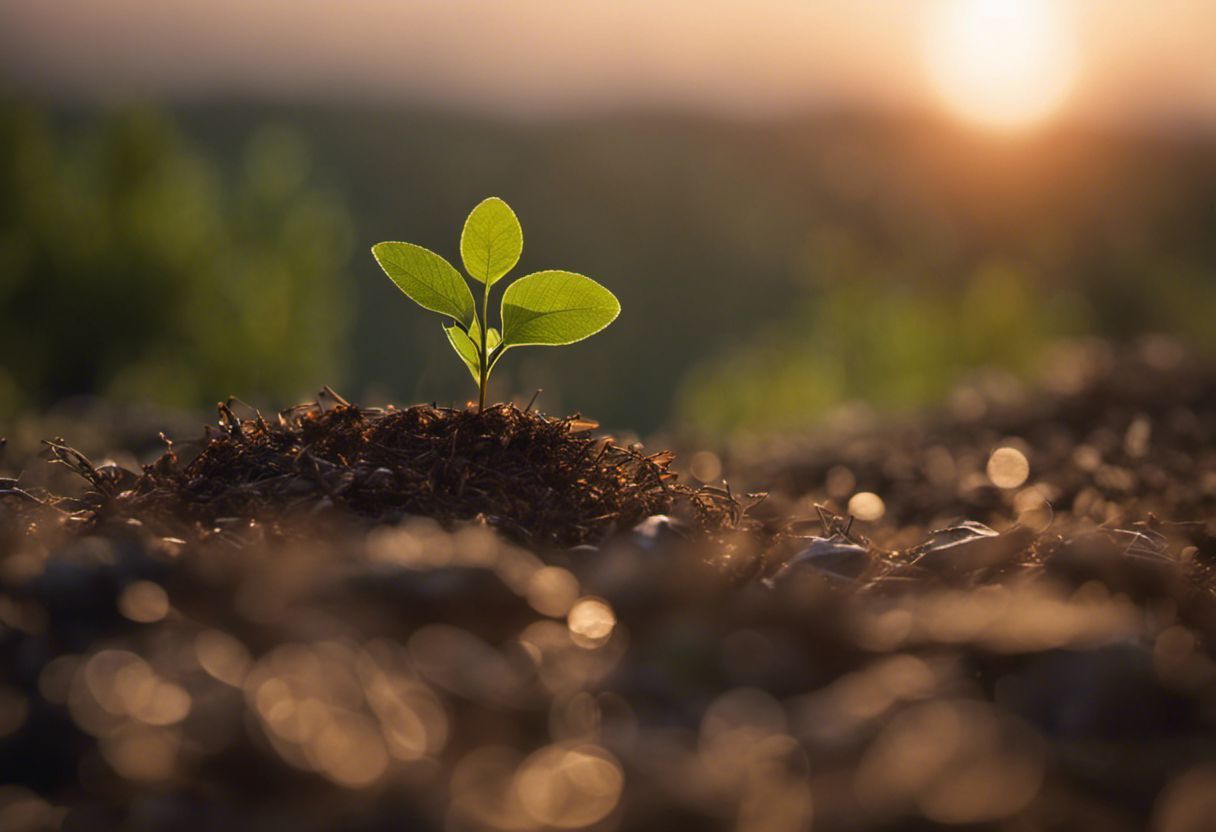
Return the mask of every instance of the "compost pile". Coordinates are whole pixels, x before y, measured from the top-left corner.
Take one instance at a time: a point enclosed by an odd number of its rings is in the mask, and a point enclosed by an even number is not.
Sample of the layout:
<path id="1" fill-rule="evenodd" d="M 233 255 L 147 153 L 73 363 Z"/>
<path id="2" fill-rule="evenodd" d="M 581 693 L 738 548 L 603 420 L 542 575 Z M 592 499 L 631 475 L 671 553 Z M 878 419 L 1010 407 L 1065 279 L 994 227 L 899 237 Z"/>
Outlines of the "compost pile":
<path id="1" fill-rule="evenodd" d="M 0 513 L 0 829 L 22 830 L 674 830 L 1100 829 L 1199 832 L 1216 816 L 1216 603 L 1211 578 L 1216 500 L 1216 378 L 1208 367 L 1157 346 L 1124 354 L 1092 349 L 1056 368 L 1068 378 L 1016 394 L 984 382 L 942 413 L 895 423 L 845 426 L 735 455 L 730 469 L 775 491 L 744 518 L 727 491 L 676 490 L 665 458 L 609 447 L 574 424 L 501 407 L 480 432 L 474 414 L 430 408 L 372 412 L 340 405 L 285 414 L 282 423 L 224 415 L 220 431 L 189 455 L 179 447 L 141 474 L 127 474 L 57 452 L 90 481 L 88 494 L 58 499 L 8 484 Z M 518 467 L 544 450 L 551 491 L 523 491 Z M 445 467 L 476 447 L 499 473 Z M 384 468 L 410 497 L 372 488 Z M 619 462 L 620 480 L 576 462 Z M 551 505 L 512 506 L 529 493 Z M 407 433 L 413 460 L 398 457 Z"/>
<path id="2" fill-rule="evenodd" d="M 256 522 L 274 534 L 315 527 L 317 518 L 354 515 L 376 523 L 396 523 L 410 516 L 426 516 L 446 525 L 475 518 L 515 540 L 541 546 L 570 546 L 595 542 L 653 515 L 680 511 L 699 529 L 719 528 L 738 522 L 738 507 L 728 495 L 681 485 L 669 469 L 672 453 L 642 454 L 641 446 L 623 447 L 589 432 L 598 425 L 577 417 L 556 419 L 507 403 L 479 411 L 420 405 L 405 409 L 357 408 L 327 388 L 318 402 L 297 406 L 270 420 L 255 412 L 242 419 L 230 403 L 221 405 L 218 431 L 209 427 L 202 443 L 174 445 L 140 474 L 112 466 L 99 469 L 80 453 L 58 442 L 48 445 L 55 459 L 75 470 L 92 489 L 66 507 L 80 510 L 77 519 L 92 523 L 132 519 L 166 534 L 194 537 L 230 532 Z"/>

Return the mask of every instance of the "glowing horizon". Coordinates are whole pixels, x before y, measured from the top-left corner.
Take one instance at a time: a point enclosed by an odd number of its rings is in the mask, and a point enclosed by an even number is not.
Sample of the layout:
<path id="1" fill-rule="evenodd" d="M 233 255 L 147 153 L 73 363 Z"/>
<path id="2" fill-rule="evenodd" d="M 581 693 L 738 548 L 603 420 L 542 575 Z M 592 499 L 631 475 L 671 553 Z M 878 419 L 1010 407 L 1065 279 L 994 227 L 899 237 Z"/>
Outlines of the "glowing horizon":
<path id="1" fill-rule="evenodd" d="M 1216 5 L 1170 0 L 909 0 L 903 3 L 855 0 L 798 3 L 782 0 L 617 0 L 610 4 L 571 4 L 547 0 L 447 0 L 443 3 L 349 0 L 338 12 L 329 0 L 184 0 L 167 5 L 159 0 L 56 0 L 55 4 L 0 0 L 0 76 L 19 89 L 76 99 L 234 95 L 430 104 L 516 116 L 610 111 L 630 107 L 703 110 L 736 118 L 840 107 L 886 111 L 942 107 L 968 121 L 1004 128 L 1037 123 L 1054 114 L 1118 121 L 1167 121 L 1216 125 L 1216 63 L 1210 59 L 1210 32 L 1216 31 Z M 996 47 L 984 33 L 1005 15 Z M 1033 69 L 1019 71 L 1019 62 L 1028 58 Z"/>
<path id="2" fill-rule="evenodd" d="M 1079 58 L 1074 34 L 1069 28 L 1064 6 L 1043 0 L 952 0 L 930 8 L 926 21 L 926 70 L 932 87 L 950 111 L 968 121 L 996 129 L 1015 130 L 1037 125 L 1059 111 L 1074 86 Z"/>

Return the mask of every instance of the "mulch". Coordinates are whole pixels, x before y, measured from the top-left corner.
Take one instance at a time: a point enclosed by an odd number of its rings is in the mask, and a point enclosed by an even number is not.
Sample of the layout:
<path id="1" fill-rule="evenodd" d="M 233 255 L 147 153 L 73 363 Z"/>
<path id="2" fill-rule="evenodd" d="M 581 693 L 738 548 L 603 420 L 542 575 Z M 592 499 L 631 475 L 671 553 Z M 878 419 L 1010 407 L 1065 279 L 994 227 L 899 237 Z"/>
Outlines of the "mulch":
<path id="1" fill-rule="evenodd" d="M 479 521 L 524 544 L 566 547 L 597 542 L 656 514 L 678 514 L 699 531 L 713 531 L 736 526 L 742 518 L 739 503 L 722 490 L 680 484 L 669 452 L 646 453 L 639 443 L 626 447 L 593 432 L 599 425 L 578 416 L 555 418 L 511 404 L 499 404 L 482 411 L 421 405 L 404 408 L 359 408 L 327 389 L 317 402 L 292 407 L 270 420 L 255 411 L 242 418 L 232 402 L 220 405 L 218 427 L 208 427 L 201 443 L 175 444 L 139 473 L 111 465 L 100 468 L 62 441 L 46 443 L 53 460 L 72 468 L 90 486 L 85 496 L 69 498 L 43 497 L 88 525 L 132 518 L 168 534 L 199 537 L 251 522 L 285 532 L 317 517 L 352 516 L 378 523 L 395 523 L 414 515 L 432 518 L 447 526 L 466 521 Z"/>

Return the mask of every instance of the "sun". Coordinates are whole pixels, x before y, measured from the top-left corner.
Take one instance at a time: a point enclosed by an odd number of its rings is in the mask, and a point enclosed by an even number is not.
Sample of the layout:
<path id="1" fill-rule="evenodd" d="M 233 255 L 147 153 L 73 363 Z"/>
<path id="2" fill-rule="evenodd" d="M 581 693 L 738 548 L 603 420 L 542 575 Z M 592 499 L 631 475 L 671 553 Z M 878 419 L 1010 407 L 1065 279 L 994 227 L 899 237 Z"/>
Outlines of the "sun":
<path id="1" fill-rule="evenodd" d="M 1022 129 L 1040 122 L 1058 110 L 1072 89 L 1077 72 L 1077 48 L 1060 0 L 931 0 L 925 28 L 926 68 L 931 86 L 953 112 L 970 121 L 997 129 Z"/>

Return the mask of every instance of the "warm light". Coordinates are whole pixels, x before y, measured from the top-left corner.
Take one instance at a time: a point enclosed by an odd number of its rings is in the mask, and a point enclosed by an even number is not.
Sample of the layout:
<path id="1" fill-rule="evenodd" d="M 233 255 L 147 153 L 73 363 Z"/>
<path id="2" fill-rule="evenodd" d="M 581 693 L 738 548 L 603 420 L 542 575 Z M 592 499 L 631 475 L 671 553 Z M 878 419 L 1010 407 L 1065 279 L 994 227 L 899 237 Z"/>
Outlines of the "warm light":
<path id="1" fill-rule="evenodd" d="M 871 522 L 879 520 L 885 513 L 885 504 L 881 497 L 871 492 L 858 492 L 850 498 L 847 508 L 848 513 L 854 517 L 865 522 Z"/>
<path id="2" fill-rule="evenodd" d="M 999 447 L 991 454 L 987 466 L 987 474 L 992 483 L 998 487 L 1010 489 L 1019 487 L 1028 479 L 1030 472 L 1029 462 L 1026 456 L 1016 448 L 1010 447 Z"/>
<path id="3" fill-rule="evenodd" d="M 572 607 L 567 617 L 569 629 L 574 639 L 580 646 L 589 647 L 599 646 L 610 637 L 616 624 L 616 619 L 612 609 L 605 601 L 591 597 L 586 597 L 577 601 Z"/>
<path id="4" fill-rule="evenodd" d="M 1008 129 L 1025 127 L 1041 121 L 1059 108 L 1071 88 L 1076 74 L 1076 50 L 1058 0 L 944 0 L 932 4 L 926 27 L 927 69 L 931 83 L 950 108 L 965 118 L 992 127 Z"/>
<path id="5" fill-rule="evenodd" d="M 118 603 L 120 612 L 128 619 L 142 623 L 153 623 L 162 619 L 167 615 L 170 608 L 169 599 L 164 589 L 156 583 L 148 581 L 138 581 L 127 586 L 119 596 Z"/>

